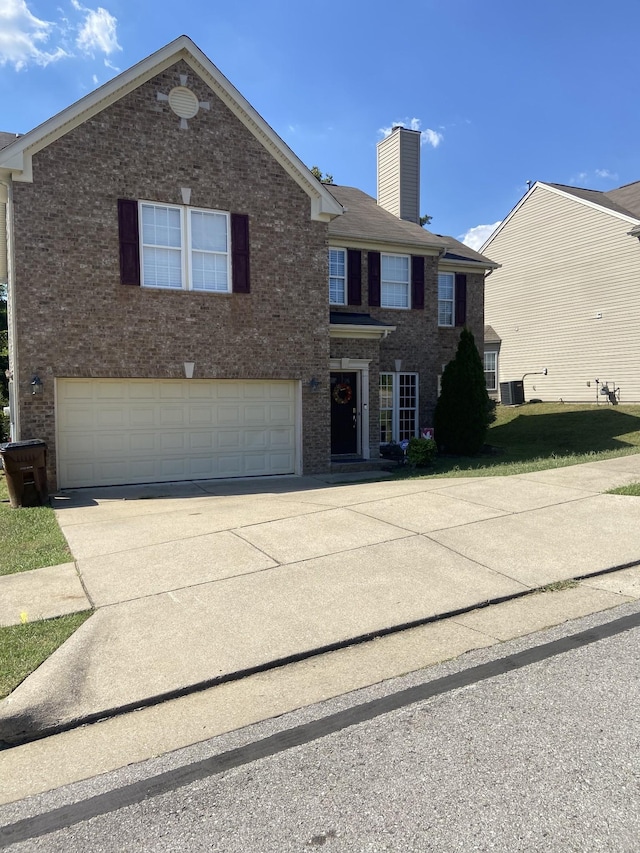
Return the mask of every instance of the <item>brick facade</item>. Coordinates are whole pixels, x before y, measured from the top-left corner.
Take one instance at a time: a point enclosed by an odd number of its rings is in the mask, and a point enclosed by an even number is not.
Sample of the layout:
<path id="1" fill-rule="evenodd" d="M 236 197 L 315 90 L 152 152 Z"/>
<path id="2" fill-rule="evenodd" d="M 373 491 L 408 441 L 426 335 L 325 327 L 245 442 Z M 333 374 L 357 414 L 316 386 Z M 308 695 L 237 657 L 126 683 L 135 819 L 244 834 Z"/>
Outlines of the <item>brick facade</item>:
<path id="1" fill-rule="evenodd" d="M 184 361 L 194 361 L 196 378 L 289 379 L 302 381 L 303 471 L 327 471 L 330 459 L 330 411 L 328 394 L 314 393 L 304 383 L 315 376 L 326 389 L 329 384 L 329 342 L 326 245 L 327 225 L 310 219 L 310 199 L 240 121 L 184 62 L 179 62 L 39 151 L 33 158 L 33 183 L 14 184 L 15 310 L 20 347 L 15 384 L 20 411 L 21 438 L 42 437 L 49 446 L 50 478 L 55 485 L 55 438 L 54 379 L 58 377 L 182 378 Z M 182 205 L 181 187 L 191 188 L 190 206 L 249 214 L 251 292 L 223 294 L 157 290 L 120 285 L 117 198 L 128 198 Z M 182 73 L 200 101 L 210 102 L 183 128 L 168 104 L 156 98 L 179 84 Z M 30 396 L 29 381 L 36 371 L 45 385 L 42 396 Z"/>
<path id="2" fill-rule="evenodd" d="M 362 305 L 356 309 L 352 306 L 332 306 L 332 310 L 338 312 L 359 311 L 370 314 L 373 319 L 396 327 L 395 331 L 379 343 L 355 339 L 331 341 L 331 357 L 370 358 L 370 421 L 371 455 L 376 457 L 379 444 L 379 376 L 381 372 L 395 372 L 395 361 L 400 359 L 402 372 L 417 373 L 419 378 L 419 426 L 432 426 L 435 406 L 438 394 L 438 377 L 442 372 L 442 365 L 447 363 L 455 356 L 462 327 L 438 327 L 438 259 L 433 256 L 425 256 L 425 309 L 392 309 L 368 306 L 368 253 L 363 250 L 361 259 L 362 269 Z M 473 334 L 482 356 L 484 320 L 484 275 L 477 273 L 467 273 L 467 301 L 466 324 Z"/>

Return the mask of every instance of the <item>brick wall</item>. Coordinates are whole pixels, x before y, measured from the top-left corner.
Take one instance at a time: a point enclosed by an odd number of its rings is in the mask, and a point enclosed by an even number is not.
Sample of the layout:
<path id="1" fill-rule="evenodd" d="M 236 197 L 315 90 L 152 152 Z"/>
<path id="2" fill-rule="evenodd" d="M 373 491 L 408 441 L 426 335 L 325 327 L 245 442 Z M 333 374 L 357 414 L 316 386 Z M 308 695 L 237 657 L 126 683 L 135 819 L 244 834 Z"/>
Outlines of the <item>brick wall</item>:
<path id="1" fill-rule="evenodd" d="M 34 182 L 15 184 L 16 306 L 19 347 L 17 384 L 21 416 L 21 438 L 41 437 L 49 443 L 50 474 L 55 483 L 54 377 L 182 377 L 184 361 L 195 361 L 197 378 L 299 379 L 305 382 L 313 376 L 329 387 L 329 350 L 326 263 L 327 225 L 310 220 L 310 199 L 231 112 L 184 63 L 178 63 L 33 156 Z M 181 205 L 181 187 L 191 188 L 191 206 L 249 214 L 252 289 L 248 295 L 156 290 L 120 285 L 117 198 L 133 198 Z M 303 384 L 303 465 L 306 473 L 327 470 L 330 456 L 329 395 L 314 394 Z M 179 74 L 188 74 L 188 85 L 211 109 L 201 109 L 184 130 L 168 104 L 155 97 L 181 84 Z M 33 398 L 27 384 L 37 370 L 45 385 L 43 395 Z"/>
<path id="2" fill-rule="evenodd" d="M 372 456 L 379 442 L 378 424 L 379 420 L 378 378 L 380 372 L 394 372 L 396 360 L 402 360 L 401 372 L 417 372 L 419 376 L 419 426 L 432 426 L 437 394 L 437 380 L 443 366 L 455 356 L 461 331 L 460 327 L 448 328 L 438 327 L 438 263 L 436 257 L 425 257 L 425 310 L 405 310 L 368 307 L 368 253 L 362 251 L 362 303 L 361 307 L 345 306 L 331 306 L 333 311 L 360 311 L 388 324 L 396 326 L 396 330 L 376 346 L 378 352 L 374 359 L 376 378 L 371 375 L 371 392 L 370 409 L 372 440 Z M 467 325 L 474 335 L 476 343 L 482 356 L 484 324 L 484 275 L 467 273 Z M 340 356 L 367 357 L 358 355 L 364 341 L 341 341 Z M 332 341 L 331 354 L 338 356 L 338 350 Z"/>

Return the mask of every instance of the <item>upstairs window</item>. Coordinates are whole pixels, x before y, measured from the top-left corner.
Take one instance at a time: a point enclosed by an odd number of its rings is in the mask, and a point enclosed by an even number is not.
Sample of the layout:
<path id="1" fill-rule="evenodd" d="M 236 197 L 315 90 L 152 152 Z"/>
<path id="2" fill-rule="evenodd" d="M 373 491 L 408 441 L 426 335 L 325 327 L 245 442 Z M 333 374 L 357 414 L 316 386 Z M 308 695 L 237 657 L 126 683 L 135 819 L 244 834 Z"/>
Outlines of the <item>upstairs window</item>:
<path id="1" fill-rule="evenodd" d="M 380 307 L 395 308 L 410 308 L 410 293 L 410 257 L 405 255 L 395 255 L 381 254 L 380 259 Z"/>
<path id="2" fill-rule="evenodd" d="M 455 277 L 455 273 L 438 273 L 438 326 L 454 326 L 454 307 Z"/>
<path id="3" fill-rule="evenodd" d="M 341 305 L 346 304 L 346 249 L 329 248 L 329 298 L 330 304 Z"/>
<path id="4" fill-rule="evenodd" d="M 229 214 L 224 212 L 141 202 L 140 209 L 142 286 L 157 288 L 220 292 L 231 292 Z"/>

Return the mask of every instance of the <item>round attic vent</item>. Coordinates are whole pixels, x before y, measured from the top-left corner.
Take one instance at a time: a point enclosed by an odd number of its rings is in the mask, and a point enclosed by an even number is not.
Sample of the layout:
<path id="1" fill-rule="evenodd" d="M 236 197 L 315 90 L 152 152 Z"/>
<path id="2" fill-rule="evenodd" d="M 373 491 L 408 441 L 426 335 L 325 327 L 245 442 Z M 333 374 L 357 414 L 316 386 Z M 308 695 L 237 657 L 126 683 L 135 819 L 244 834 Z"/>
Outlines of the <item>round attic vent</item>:
<path id="1" fill-rule="evenodd" d="M 192 118 L 198 113 L 199 107 L 199 102 L 197 97 L 190 89 L 180 86 L 172 89 L 168 96 L 169 104 L 173 112 L 181 118 L 186 119 Z"/>

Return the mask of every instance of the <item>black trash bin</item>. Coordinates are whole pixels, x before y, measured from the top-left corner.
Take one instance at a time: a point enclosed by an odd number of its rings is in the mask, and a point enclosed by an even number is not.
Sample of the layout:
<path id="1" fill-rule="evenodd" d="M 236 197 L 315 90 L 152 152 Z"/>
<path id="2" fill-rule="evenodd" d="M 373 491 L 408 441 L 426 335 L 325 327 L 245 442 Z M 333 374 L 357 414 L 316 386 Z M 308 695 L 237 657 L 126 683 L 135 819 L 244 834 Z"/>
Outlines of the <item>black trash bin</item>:
<path id="1" fill-rule="evenodd" d="M 11 508 L 27 507 L 41 505 L 48 503 L 48 491 L 46 469 L 46 443 L 38 439 L 23 441 L 0 444 L 0 454 L 5 472 Z"/>

